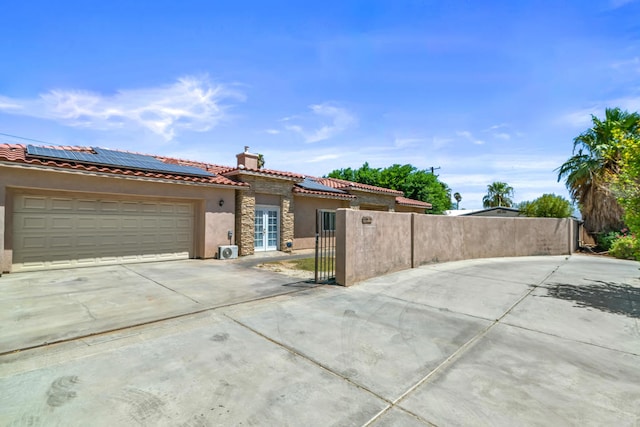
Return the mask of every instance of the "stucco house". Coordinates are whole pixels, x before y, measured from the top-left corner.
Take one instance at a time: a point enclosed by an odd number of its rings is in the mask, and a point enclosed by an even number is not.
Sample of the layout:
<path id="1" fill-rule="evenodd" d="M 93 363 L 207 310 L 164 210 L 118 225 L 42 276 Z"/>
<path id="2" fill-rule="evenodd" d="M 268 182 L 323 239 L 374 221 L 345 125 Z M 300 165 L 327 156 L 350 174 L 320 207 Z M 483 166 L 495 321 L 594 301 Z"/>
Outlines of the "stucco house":
<path id="1" fill-rule="evenodd" d="M 232 167 L 93 147 L 43 146 L 3 143 L 0 147 L 0 267 L 3 272 L 190 258 L 214 258 L 220 245 L 237 244 L 241 256 L 259 251 L 313 248 L 315 241 L 315 217 L 317 209 L 330 211 L 340 208 L 365 209 L 424 213 L 430 204 L 405 198 L 402 192 L 335 179 L 310 177 L 302 174 L 258 168 L 257 157 L 247 149 L 237 156 L 237 164 Z"/>

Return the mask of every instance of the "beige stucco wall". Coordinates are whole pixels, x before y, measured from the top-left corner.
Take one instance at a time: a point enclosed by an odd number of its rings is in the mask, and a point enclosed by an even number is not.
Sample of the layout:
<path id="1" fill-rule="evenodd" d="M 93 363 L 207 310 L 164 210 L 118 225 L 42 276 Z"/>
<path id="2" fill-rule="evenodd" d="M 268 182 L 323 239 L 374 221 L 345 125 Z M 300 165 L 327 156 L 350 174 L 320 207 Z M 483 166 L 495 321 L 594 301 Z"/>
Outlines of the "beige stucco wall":
<path id="1" fill-rule="evenodd" d="M 101 194 L 118 197 L 147 198 L 186 201 L 193 201 L 195 209 L 195 228 L 193 257 L 210 258 L 215 257 L 219 245 L 228 244 L 227 234 L 228 230 L 234 230 L 235 194 L 236 190 L 232 188 L 222 188 L 200 185 L 180 184 L 159 180 L 155 181 L 89 173 L 82 173 L 31 167 L 0 166 L 0 255 L 0 265 L 3 271 L 10 271 L 12 260 L 12 201 L 17 192 L 65 192 L 70 196 L 90 193 L 92 195 Z M 223 206 L 218 206 L 221 199 L 225 201 Z"/>
<path id="2" fill-rule="evenodd" d="M 293 249 L 309 249 L 315 247 L 316 219 L 316 209 L 333 209 L 345 208 L 349 206 L 349 200 L 341 200 L 303 196 L 294 196 L 295 206 L 295 225 Z"/>
<path id="3" fill-rule="evenodd" d="M 414 213 L 424 214 L 426 210 L 425 208 L 413 207 L 410 206 L 396 205 L 395 210 L 395 212 Z"/>
<path id="4" fill-rule="evenodd" d="M 498 257 L 571 254 L 575 249 L 575 234 L 574 221 L 570 219 L 536 218 L 513 217 L 515 218 L 477 217 L 421 216 L 414 216 L 414 266 L 435 262 L 442 262 L 466 259 Z"/>
<path id="5" fill-rule="evenodd" d="M 395 199 L 396 195 L 389 195 L 360 191 L 352 189 L 348 193 L 355 195 L 357 199 L 353 199 L 350 206 L 354 209 L 360 209 L 362 205 L 370 205 L 382 207 L 386 210 L 392 212 L 394 211 L 396 206 Z"/>
<path id="6" fill-rule="evenodd" d="M 447 216 L 346 210 L 338 210 L 336 229 L 336 282 L 347 286 L 359 281 L 393 271 L 414 267 L 429 263 L 479 258 L 498 257 L 571 254 L 576 248 L 578 233 L 576 223 L 573 219 L 530 218 L 451 217 Z M 372 223 L 368 225 L 361 223 L 364 216 L 371 217 Z"/>
<path id="7" fill-rule="evenodd" d="M 256 205 L 280 206 L 280 201 L 281 197 L 279 195 L 269 194 L 255 194 L 255 201 Z"/>
<path id="8" fill-rule="evenodd" d="M 362 280 L 395 271 L 411 268 L 412 257 L 411 236 L 411 219 L 413 214 L 355 210 L 349 209 L 338 209 L 336 219 L 336 283 L 347 286 Z M 371 218 L 371 223 L 365 225 L 362 221 L 363 217 Z"/>

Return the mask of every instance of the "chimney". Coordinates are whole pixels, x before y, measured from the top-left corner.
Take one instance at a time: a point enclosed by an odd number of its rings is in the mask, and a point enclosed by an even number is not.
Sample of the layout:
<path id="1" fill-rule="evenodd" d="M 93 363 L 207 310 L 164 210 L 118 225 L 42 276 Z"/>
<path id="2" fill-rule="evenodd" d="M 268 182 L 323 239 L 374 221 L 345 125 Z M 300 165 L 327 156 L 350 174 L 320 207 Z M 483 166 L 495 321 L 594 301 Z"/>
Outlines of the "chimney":
<path id="1" fill-rule="evenodd" d="M 243 169 L 249 169 L 258 170 L 258 154 L 253 154 L 249 152 L 249 146 L 244 146 L 245 151 L 244 152 L 236 155 L 237 159 L 237 164 L 238 168 Z"/>

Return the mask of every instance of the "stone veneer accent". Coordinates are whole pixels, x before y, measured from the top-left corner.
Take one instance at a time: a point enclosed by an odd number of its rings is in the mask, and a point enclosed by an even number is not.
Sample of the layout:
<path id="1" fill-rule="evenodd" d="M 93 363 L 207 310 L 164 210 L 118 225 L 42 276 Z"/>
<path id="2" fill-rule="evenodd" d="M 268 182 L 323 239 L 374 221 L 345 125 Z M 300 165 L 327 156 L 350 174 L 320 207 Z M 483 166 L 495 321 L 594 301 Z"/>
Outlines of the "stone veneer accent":
<path id="1" fill-rule="evenodd" d="M 297 180 L 286 178 L 274 178 L 246 173 L 241 173 L 237 175 L 237 180 L 251 184 L 251 189 L 238 191 L 236 197 L 236 243 L 239 247 L 239 252 L 241 256 L 254 254 L 254 229 L 256 198 L 256 194 L 261 194 L 279 197 L 280 218 L 279 229 L 279 250 L 288 252 L 287 241 L 293 244 L 294 238 L 295 216 L 295 209 L 294 198 L 292 190 Z M 353 189 L 349 192 L 358 197 L 350 202 L 351 209 L 359 210 L 361 205 L 373 205 L 384 206 L 392 213 L 395 209 L 395 195 L 374 193 Z"/>
<path id="2" fill-rule="evenodd" d="M 240 256 L 250 255 L 254 253 L 254 236 L 255 206 L 255 194 L 250 190 L 245 191 L 236 191 L 236 206 L 235 223 L 236 237 L 235 241 L 238 246 Z"/>
<path id="3" fill-rule="evenodd" d="M 290 249 L 286 246 L 289 241 L 293 246 L 294 235 L 294 225 L 295 221 L 294 210 L 294 201 L 291 194 L 287 197 L 282 197 L 280 205 L 281 213 L 280 242 L 280 250 L 285 251 L 289 251 L 293 249 L 292 245 Z"/>
<path id="4" fill-rule="evenodd" d="M 251 184 L 251 190 L 237 191 L 236 202 L 236 231 L 237 235 L 236 240 L 239 247 L 239 252 L 241 256 L 254 254 L 254 229 L 256 198 L 256 194 L 263 194 L 276 195 L 280 197 L 279 250 L 289 250 L 285 244 L 289 241 L 293 242 L 295 217 L 294 213 L 293 188 L 295 181 L 290 179 L 277 179 L 246 174 L 238 174 L 238 180 Z"/>

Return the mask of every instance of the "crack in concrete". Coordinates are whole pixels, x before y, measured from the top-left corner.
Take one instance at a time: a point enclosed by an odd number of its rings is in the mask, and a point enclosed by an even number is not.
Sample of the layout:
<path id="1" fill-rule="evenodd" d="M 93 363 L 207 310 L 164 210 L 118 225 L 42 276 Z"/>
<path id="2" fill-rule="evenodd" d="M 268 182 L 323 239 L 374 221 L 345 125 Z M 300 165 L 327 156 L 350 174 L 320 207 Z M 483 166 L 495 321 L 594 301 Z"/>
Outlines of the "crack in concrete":
<path id="1" fill-rule="evenodd" d="M 94 320 L 98 320 L 97 319 L 93 314 L 86 304 L 81 302 L 79 302 L 85 310 L 88 315 Z"/>
<path id="2" fill-rule="evenodd" d="M 167 286 L 157 281 L 138 272 L 132 269 L 123 263 L 120 267 L 124 268 L 143 278 L 152 282 L 164 288 L 184 297 L 189 299 L 197 304 L 200 304 L 200 302 L 194 299 L 189 296 Z"/>

